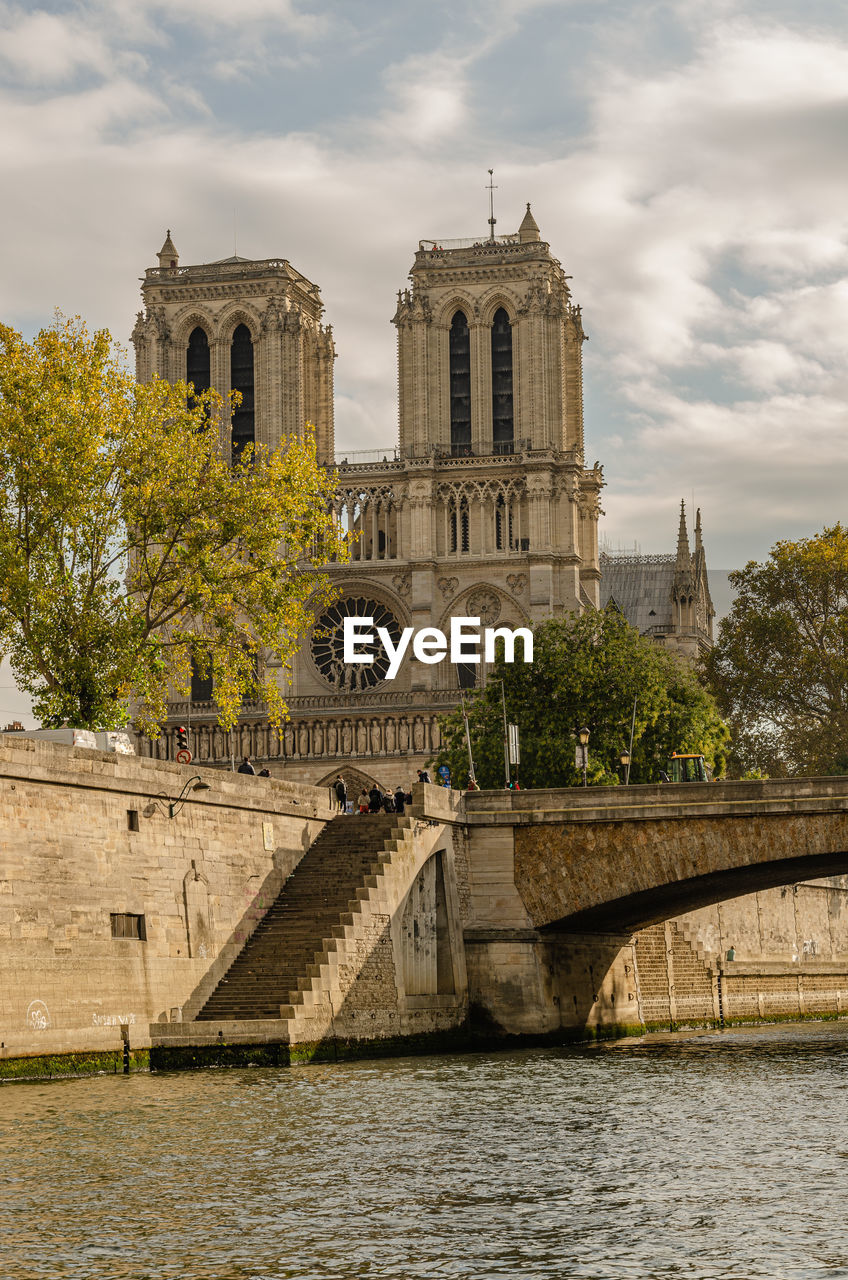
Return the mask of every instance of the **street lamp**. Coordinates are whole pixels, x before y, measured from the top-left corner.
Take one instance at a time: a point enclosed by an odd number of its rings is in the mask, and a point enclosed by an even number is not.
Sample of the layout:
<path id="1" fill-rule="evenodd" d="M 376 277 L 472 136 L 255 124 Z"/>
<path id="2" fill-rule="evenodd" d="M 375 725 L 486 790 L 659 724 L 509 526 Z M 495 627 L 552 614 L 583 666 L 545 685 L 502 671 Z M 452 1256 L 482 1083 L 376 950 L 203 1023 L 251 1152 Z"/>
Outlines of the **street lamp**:
<path id="1" fill-rule="evenodd" d="M 183 787 L 181 793 L 177 799 L 169 802 L 169 816 L 172 820 L 182 807 L 188 798 L 190 792 L 202 791 L 210 789 L 210 785 L 202 780 L 198 775 L 196 775 L 187 781 Z"/>
<path id="2" fill-rule="evenodd" d="M 587 788 L 588 746 L 590 731 L 585 727 L 578 730 L 578 738 L 581 750 L 583 782 L 583 786 Z"/>
<path id="3" fill-rule="evenodd" d="M 631 761 L 631 755 L 628 750 L 624 750 L 621 754 L 620 759 L 624 772 L 624 784 L 629 785 L 629 777 Z"/>

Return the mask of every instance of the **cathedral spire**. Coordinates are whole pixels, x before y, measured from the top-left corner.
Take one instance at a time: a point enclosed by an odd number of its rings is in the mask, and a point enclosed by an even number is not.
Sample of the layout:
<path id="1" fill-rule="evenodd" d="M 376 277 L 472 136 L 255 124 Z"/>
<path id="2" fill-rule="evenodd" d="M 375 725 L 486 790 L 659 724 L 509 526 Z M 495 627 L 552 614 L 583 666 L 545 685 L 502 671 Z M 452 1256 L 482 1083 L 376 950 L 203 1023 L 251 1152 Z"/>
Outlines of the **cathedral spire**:
<path id="1" fill-rule="evenodd" d="M 691 570 L 691 555 L 689 547 L 685 513 L 685 502 L 681 501 L 679 528 L 678 536 L 676 570 Z"/>
<path id="2" fill-rule="evenodd" d="M 520 225 L 519 230 L 519 243 L 540 242 L 540 230 L 531 212 L 530 202 L 526 206 L 526 212 Z"/>
<path id="3" fill-rule="evenodd" d="M 158 254 L 159 263 L 160 269 L 176 269 L 179 263 L 179 255 L 171 238 L 171 232 L 169 228 L 166 234 L 166 238 L 164 243 Z"/>
<path id="4" fill-rule="evenodd" d="M 696 512 L 695 541 L 695 546 L 696 554 L 703 550 L 701 519 L 701 513 L 699 507 Z"/>

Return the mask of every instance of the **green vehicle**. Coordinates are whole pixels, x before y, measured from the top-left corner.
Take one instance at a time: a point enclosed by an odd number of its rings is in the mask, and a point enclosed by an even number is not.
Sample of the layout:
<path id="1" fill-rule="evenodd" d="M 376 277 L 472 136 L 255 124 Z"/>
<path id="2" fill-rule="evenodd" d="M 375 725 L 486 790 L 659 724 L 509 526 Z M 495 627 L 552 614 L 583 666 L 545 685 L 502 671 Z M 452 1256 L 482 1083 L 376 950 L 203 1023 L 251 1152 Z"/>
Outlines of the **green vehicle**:
<path id="1" fill-rule="evenodd" d="M 678 753 L 674 752 L 667 762 L 666 780 L 673 783 L 686 783 L 695 782 L 700 783 L 713 781 L 712 772 L 707 764 L 703 755 L 698 754 Z"/>

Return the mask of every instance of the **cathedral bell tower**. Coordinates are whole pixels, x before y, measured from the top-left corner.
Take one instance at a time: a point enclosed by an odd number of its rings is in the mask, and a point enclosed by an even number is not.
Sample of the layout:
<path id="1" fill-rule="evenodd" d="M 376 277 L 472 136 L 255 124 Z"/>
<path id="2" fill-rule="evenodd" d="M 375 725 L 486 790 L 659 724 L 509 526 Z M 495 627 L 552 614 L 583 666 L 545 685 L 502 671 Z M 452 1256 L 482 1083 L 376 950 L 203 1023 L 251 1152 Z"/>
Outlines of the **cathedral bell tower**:
<path id="1" fill-rule="evenodd" d="M 491 590 L 497 581 L 522 582 L 508 590 L 529 621 L 598 605 L 597 525 L 602 472 L 584 467 L 581 348 L 585 339 L 579 307 L 573 303 L 567 277 L 541 236 L 528 204 L 518 232 L 505 235 L 484 239 L 420 241 L 410 276 L 412 286 L 400 292 L 394 320 L 398 334 L 399 400 L 399 455 L 408 472 L 407 556 L 426 575 L 433 560 L 442 565 L 435 586 L 449 565 L 459 593 L 468 579 Z M 424 601 L 428 594 L 421 579 L 413 594 Z"/>
<path id="2" fill-rule="evenodd" d="M 232 416 L 232 453 L 235 458 L 248 443 L 262 443 L 274 449 L 283 438 L 302 434 L 307 423 L 314 425 L 319 458 L 333 461 L 333 361 L 335 355 L 331 328 L 321 323 L 323 308 L 318 287 L 282 259 L 252 260 L 235 255 L 217 262 L 181 267 L 170 229 L 158 255 L 159 266 L 148 268 L 142 280 L 143 312 L 139 312 L 133 333 L 138 381 L 147 382 L 154 374 L 173 382 L 182 379 L 193 383 L 198 392 L 213 387 L 226 399 L 231 389 L 241 392 L 241 404 Z"/>
<path id="3" fill-rule="evenodd" d="M 400 446 L 404 457 L 420 457 L 432 453 L 462 456 L 509 456 L 532 451 L 583 451 L 581 346 L 585 338 L 579 308 L 573 304 L 566 274 L 541 238 L 529 204 L 517 234 L 481 240 L 421 241 L 410 276 L 413 285 L 399 293 L 397 313 L 400 404 Z"/>

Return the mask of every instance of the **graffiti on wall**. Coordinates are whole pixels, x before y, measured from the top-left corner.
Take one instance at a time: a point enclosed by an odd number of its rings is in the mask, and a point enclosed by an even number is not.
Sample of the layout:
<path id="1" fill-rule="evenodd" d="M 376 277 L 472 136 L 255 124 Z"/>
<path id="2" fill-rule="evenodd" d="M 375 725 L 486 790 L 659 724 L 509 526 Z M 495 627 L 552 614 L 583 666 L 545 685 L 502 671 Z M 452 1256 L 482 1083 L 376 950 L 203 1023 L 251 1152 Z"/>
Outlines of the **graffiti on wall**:
<path id="1" fill-rule="evenodd" d="M 51 1025 L 51 1019 L 48 1008 L 44 1002 L 36 998 L 28 1005 L 26 1013 L 26 1024 L 29 1029 L 36 1031 L 42 1031 L 48 1029 Z"/>

